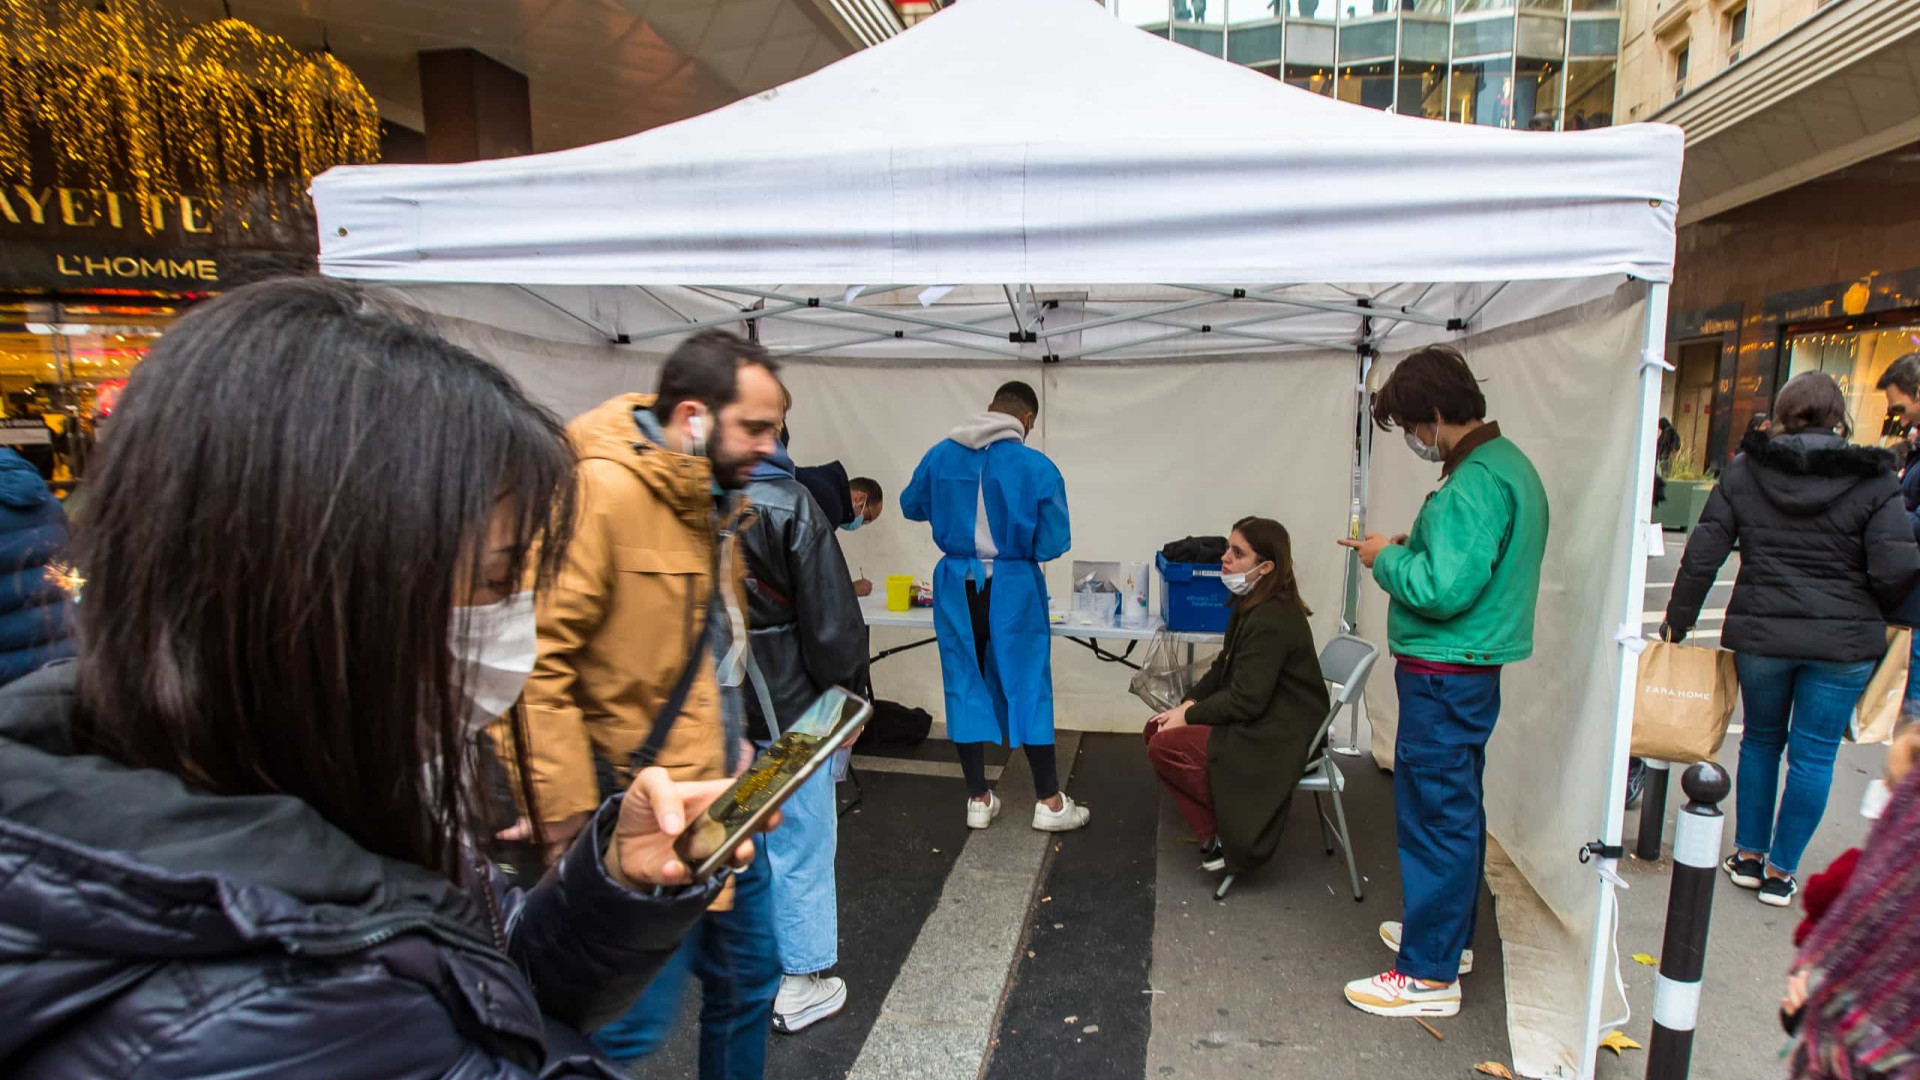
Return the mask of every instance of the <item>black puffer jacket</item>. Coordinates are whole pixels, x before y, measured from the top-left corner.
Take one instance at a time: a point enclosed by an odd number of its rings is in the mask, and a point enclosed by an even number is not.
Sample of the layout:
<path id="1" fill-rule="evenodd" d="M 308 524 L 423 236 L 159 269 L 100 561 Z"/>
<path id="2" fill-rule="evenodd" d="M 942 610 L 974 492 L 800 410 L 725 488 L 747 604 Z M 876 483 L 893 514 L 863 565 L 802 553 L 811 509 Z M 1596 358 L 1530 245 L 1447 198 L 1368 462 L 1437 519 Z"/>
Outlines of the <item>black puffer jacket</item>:
<path id="1" fill-rule="evenodd" d="M 599 856 L 619 805 L 610 800 L 553 873 L 530 891 L 503 891 L 494 905 L 421 867 L 372 855 L 291 796 L 221 797 L 193 789 L 167 773 L 129 768 L 75 751 L 70 734 L 75 665 L 60 663 L 0 690 L 0 1017 L 0 1075 L 13 1080 L 137 1077 L 147 1080 L 338 1080 L 344 1078 L 491 1080 L 618 1076 L 578 1033 L 619 1014 L 638 995 L 712 897 L 712 887 L 682 889 L 660 900 L 625 890 L 607 878 Z"/>
<path id="2" fill-rule="evenodd" d="M 1804 433 L 1773 438 L 1750 434 L 1707 501 L 1699 526 L 1689 540 L 1667 612 L 1668 626 L 1683 634 L 1692 628 L 1715 577 L 1737 539 L 1743 557 L 1728 609 L 1721 645 L 1733 651 L 1763 656 L 1845 662 L 1876 660 L 1886 653 L 1885 613 L 1897 607 L 1920 578 L 1920 556 L 1887 451 L 1851 445 L 1831 433 Z"/>
<path id="3" fill-rule="evenodd" d="M 825 690 L 837 684 L 857 691 L 864 683 L 868 657 L 868 632 L 833 525 L 783 460 L 769 459 L 754 473 L 746 492 L 758 515 L 741 537 L 748 569 L 747 587 L 752 651 L 782 726 L 797 718 Z M 764 742 L 770 735 L 757 694 L 747 693 L 750 737 Z"/>

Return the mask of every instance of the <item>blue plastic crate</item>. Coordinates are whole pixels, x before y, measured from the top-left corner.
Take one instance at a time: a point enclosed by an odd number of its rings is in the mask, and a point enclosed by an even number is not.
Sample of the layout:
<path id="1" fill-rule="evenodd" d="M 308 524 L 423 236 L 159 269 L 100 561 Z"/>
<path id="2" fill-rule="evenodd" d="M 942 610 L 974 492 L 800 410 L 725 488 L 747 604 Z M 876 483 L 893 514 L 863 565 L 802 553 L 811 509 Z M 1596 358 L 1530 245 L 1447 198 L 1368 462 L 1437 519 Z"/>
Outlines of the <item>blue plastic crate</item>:
<path id="1" fill-rule="evenodd" d="M 1169 629 L 1179 632 L 1224 632 L 1228 621 L 1232 597 L 1221 581 L 1219 563 L 1172 563 L 1162 554 L 1156 554 L 1156 565 L 1161 581 L 1161 619 Z"/>

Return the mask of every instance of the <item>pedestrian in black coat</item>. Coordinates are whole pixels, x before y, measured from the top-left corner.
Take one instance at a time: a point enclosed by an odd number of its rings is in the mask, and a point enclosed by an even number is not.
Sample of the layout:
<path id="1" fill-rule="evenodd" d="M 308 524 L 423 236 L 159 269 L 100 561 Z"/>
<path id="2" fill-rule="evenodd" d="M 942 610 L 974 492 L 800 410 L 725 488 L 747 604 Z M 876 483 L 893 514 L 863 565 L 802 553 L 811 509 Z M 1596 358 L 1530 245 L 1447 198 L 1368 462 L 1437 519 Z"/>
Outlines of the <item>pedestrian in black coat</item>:
<path id="1" fill-rule="evenodd" d="M 1850 444 L 1845 398 L 1831 377 L 1814 371 L 1792 379 L 1777 395 L 1771 433 L 1751 432 L 1721 477 L 1687 546 L 1662 629 L 1667 640 L 1684 640 L 1735 541 L 1742 555 L 1720 643 L 1735 653 L 1744 713 L 1736 818 L 1736 850 L 1724 866 L 1736 886 L 1759 890 L 1762 902 L 1783 908 L 1794 901 L 1797 863 L 1824 812 L 1837 748 L 1861 693 L 1887 647 L 1887 617 L 1920 581 L 1920 557 L 1888 451 Z M 1783 752 L 1788 765 L 1784 789 L 1779 782 Z"/>

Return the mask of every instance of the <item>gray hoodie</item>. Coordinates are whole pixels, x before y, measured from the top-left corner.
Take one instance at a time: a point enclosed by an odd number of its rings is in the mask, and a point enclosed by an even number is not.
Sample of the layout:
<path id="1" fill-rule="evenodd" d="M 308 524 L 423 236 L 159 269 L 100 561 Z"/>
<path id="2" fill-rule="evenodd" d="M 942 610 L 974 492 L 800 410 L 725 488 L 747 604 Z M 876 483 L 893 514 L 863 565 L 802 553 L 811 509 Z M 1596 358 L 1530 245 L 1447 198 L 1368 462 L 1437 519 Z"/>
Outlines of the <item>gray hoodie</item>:
<path id="1" fill-rule="evenodd" d="M 1020 419 L 1006 414 L 988 411 L 975 415 L 957 426 L 948 436 L 951 440 L 972 450 L 984 450 L 995 443 L 1008 440 L 1024 442 L 1027 432 Z M 975 539 L 976 555 L 985 570 L 986 577 L 990 580 L 992 575 L 992 562 L 998 553 L 991 531 L 984 499 L 984 483 L 976 491 L 977 505 Z"/>

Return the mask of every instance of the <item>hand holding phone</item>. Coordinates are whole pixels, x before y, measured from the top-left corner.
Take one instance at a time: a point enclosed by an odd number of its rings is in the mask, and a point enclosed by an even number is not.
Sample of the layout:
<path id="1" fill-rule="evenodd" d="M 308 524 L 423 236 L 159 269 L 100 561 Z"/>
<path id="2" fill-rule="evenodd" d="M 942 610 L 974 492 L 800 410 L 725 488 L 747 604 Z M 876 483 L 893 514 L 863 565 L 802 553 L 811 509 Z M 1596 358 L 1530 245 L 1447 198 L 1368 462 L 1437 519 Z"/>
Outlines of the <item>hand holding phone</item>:
<path id="1" fill-rule="evenodd" d="M 730 788 L 731 781 L 719 780 L 676 783 L 663 768 L 650 767 L 638 773 L 623 800 L 606 861 L 617 880 L 633 888 L 685 884 L 693 879 L 691 871 L 674 847 L 685 831 L 689 819 L 701 820 L 713 802 Z M 746 866 L 754 856 L 753 841 L 743 835 L 733 852 L 731 862 L 737 869 Z M 769 814 L 757 823 L 757 831 L 765 831 L 778 825 L 779 814 Z"/>
<path id="2" fill-rule="evenodd" d="M 693 881 L 703 880 L 720 870 L 742 841 L 763 828 L 780 805 L 842 746 L 851 743 L 871 713 L 870 703 L 836 686 L 826 692 L 734 781 L 689 821 L 672 844 L 678 869 L 689 870 Z"/>

